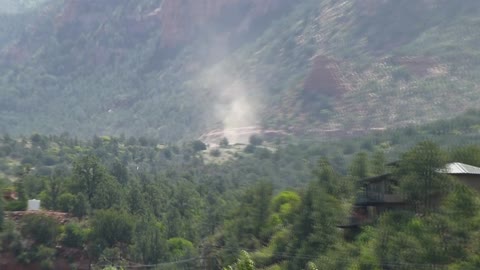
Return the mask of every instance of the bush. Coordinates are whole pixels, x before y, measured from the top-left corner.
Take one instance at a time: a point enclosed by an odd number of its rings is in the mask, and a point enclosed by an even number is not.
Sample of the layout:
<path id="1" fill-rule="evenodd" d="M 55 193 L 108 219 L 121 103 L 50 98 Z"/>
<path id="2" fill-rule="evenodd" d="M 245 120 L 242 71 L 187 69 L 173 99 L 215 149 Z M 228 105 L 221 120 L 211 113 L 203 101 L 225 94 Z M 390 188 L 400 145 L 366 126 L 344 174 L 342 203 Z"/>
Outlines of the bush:
<path id="1" fill-rule="evenodd" d="M 111 247 L 118 243 L 130 243 L 132 239 L 133 230 L 134 226 L 134 221 L 132 217 L 125 212 L 121 212 L 110 209 L 106 210 L 98 210 L 95 214 L 92 220 L 92 236 L 97 240 L 106 244 Z"/>
<path id="2" fill-rule="evenodd" d="M 188 258 L 194 255 L 195 251 L 193 244 L 189 241 L 183 238 L 177 237 L 167 240 L 167 242 L 170 257 L 172 260 L 176 260 L 184 258 Z"/>
<path id="3" fill-rule="evenodd" d="M 63 245 L 67 246 L 68 247 L 77 248 L 82 247 L 83 244 L 86 238 L 86 231 L 82 229 L 80 225 L 77 223 L 70 223 L 65 226 L 65 232 L 62 241 Z"/>
<path id="4" fill-rule="evenodd" d="M 202 151 L 207 149 L 206 144 L 199 140 L 197 140 L 193 142 L 193 150 L 196 152 Z"/>
<path id="5" fill-rule="evenodd" d="M 35 259 L 40 262 L 40 269 L 45 270 L 49 270 L 54 269 L 53 256 L 54 258 L 55 253 L 55 249 L 40 245 L 38 248 L 35 255 Z"/>
<path id="6" fill-rule="evenodd" d="M 16 230 L 16 226 L 14 222 L 12 221 L 7 221 L 4 225 L 3 231 L 0 235 L 0 246 L 2 249 L 6 249 L 12 252 L 17 256 L 22 253 L 24 248 L 23 249 L 22 238 L 20 232 Z"/>
<path id="7" fill-rule="evenodd" d="M 60 195 L 58 199 L 58 207 L 60 211 L 65 212 L 71 213 L 75 205 L 76 200 L 76 196 L 70 193 L 64 193 Z"/>
<path id="8" fill-rule="evenodd" d="M 256 148 L 255 145 L 250 144 L 248 145 L 244 148 L 244 152 L 248 153 L 252 153 L 254 152 Z"/>
<path id="9" fill-rule="evenodd" d="M 214 157 L 218 157 L 222 154 L 221 153 L 219 149 L 214 149 L 210 151 L 210 155 Z"/>
<path id="10" fill-rule="evenodd" d="M 225 148 L 229 146 L 229 142 L 227 138 L 225 136 L 220 142 L 220 144 L 219 142 L 220 147 Z"/>
<path id="11" fill-rule="evenodd" d="M 255 146 L 260 145 L 263 143 L 263 138 L 258 135 L 253 135 L 251 136 L 250 136 L 249 140 L 250 144 Z"/>
<path id="12" fill-rule="evenodd" d="M 23 236 L 31 238 L 38 244 L 47 245 L 53 245 L 59 232 L 59 226 L 55 219 L 50 217 L 37 214 L 31 214 L 23 217 L 21 221 L 22 225 L 21 230 Z"/>
<path id="13" fill-rule="evenodd" d="M 271 156 L 272 154 L 270 150 L 263 148 L 257 148 L 255 152 L 255 156 L 256 156 L 261 159 L 267 159 L 271 158 Z"/>
<path id="14" fill-rule="evenodd" d="M 27 207 L 27 202 L 23 200 L 16 200 L 18 201 L 14 201 L 8 202 L 5 206 L 5 210 L 8 211 L 25 211 Z"/>
<path id="15" fill-rule="evenodd" d="M 72 214 L 77 217 L 81 217 L 85 216 L 89 212 L 90 208 L 87 198 L 84 193 L 81 193 L 77 195 L 75 199 L 74 204 L 72 211 Z"/>
<path id="16" fill-rule="evenodd" d="M 56 164 L 57 162 L 55 158 L 55 157 L 48 155 L 47 155 L 42 158 L 42 164 L 46 166 L 52 166 Z"/>
<path id="17" fill-rule="evenodd" d="M 28 156 L 24 157 L 21 161 L 22 166 L 23 165 L 30 164 L 36 164 L 36 159 L 34 157 L 30 156 Z"/>

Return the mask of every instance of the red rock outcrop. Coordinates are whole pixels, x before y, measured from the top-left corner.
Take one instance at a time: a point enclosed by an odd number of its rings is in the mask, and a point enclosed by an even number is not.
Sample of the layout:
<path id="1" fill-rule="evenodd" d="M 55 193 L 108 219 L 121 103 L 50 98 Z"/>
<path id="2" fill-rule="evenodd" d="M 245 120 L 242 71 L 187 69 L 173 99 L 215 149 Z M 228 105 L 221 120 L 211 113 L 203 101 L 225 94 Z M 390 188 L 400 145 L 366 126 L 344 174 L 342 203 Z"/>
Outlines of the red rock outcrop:
<path id="1" fill-rule="evenodd" d="M 338 64 L 335 60 L 326 56 L 320 55 L 315 57 L 312 61 L 312 67 L 309 74 L 306 78 L 304 84 L 304 88 L 306 92 L 323 94 L 329 96 L 339 96 L 345 93 L 346 89 L 343 84 L 340 76 L 340 72 Z"/>
<path id="2" fill-rule="evenodd" d="M 430 70 L 439 64 L 435 59 L 427 57 L 422 57 L 412 56 L 410 57 L 393 57 L 391 60 L 392 64 L 402 66 L 406 68 L 410 73 L 415 75 L 421 77 L 428 75 Z"/>
<path id="3" fill-rule="evenodd" d="M 140 34 L 144 29 L 148 29 L 153 26 L 148 22 L 156 21 L 156 25 L 160 30 L 162 34 L 162 40 L 163 46 L 170 47 L 186 42 L 200 31 L 198 29 L 209 28 L 208 24 L 215 20 L 229 20 L 233 13 L 239 17 L 237 22 L 228 31 L 234 33 L 248 30 L 252 21 L 269 13 L 277 10 L 296 1 L 294 0 L 181 0 L 164 0 L 158 7 L 145 11 L 141 14 L 137 14 L 132 10 L 130 14 L 124 18 L 126 21 L 125 25 L 129 30 Z M 75 22 L 77 28 L 90 29 L 104 21 L 109 10 L 113 10 L 124 3 L 124 1 L 68 0 L 64 4 L 62 11 L 56 17 L 56 26 L 58 30 L 70 23 Z"/>
<path id="4" fill-rule="evenodd" d="M 178 43 L 188 40 L 190 36 L 194 34 L 196 30 L 206 25 L 211 21 L 223 16 L 229 16 L 227 9 L 240 12 L 245 14 L 231 32 L 236 32 L 248 30 L 250 22 L 257 17 L 263 16 L 290 2 L 286 0 L 187 0 L 183 1 L 173 0 L 167 0 L 163 2 L 162 6 L 158 8 L 151 14 L 159 18 L 161 22 L 161 27 L 162 33 L 166 39 L 165 41 L 167 46 L 172 46 Z"/>
<path id="5" fill-rule="evenodd" d="M 17 211 L 5 212 L 5 216 L 7 219 L 12 220 L 16 222 L 20 221 L 24 216 L 29 215 L 42 215 L 50 217 L 54 219 L 60 224 L 64 224 L 70 219 L 70 215 L 68 213 L 51 211 L 40 210 L 38 211 Z"/>

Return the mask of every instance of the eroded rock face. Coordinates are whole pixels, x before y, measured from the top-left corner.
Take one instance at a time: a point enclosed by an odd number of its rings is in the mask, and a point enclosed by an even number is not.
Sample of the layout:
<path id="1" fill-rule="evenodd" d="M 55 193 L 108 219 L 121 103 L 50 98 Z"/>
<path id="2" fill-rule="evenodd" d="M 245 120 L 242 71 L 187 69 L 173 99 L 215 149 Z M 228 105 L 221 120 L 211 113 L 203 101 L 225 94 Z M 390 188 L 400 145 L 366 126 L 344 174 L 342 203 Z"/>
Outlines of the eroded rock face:
<path id="1" fill-rule="evenodd" d="M 101 66 L 120 61 L 125 53 L 129 50 L 155 40 L 155 51 L 151 60 L 154 64 L 147 64 L 147 70 L 162 68 L 162 62 L 175 56 L 182 46 L 190 44 L 197 39 L 204 41 L 202 54 L 209 58 L 211 54 L 217 56 L 221 56 L 237 46 L 242 42 L 246 42 L 249 35 L 257 35 L 265 29 L 269 22 L 278 17 L 279 13 L 285 11 L 299 0 L 166 0 L 160 1 L 140 0 L 136 1 L 122 0 L 67 0 L 46 20 L 51 20 L 53 27 L 45 27 L 42 31 L 50 31 L 45 36 L 55 36 L 59 44 L 65 45 L 66 49 L 74 51 L 82 56 L 77 59 L 71 53 L 65 61 L 71 67 L 58 72 L 52 71 L 52 74 L 65 72 L 85 63 L 89 65 Z M 10 60 L 17 63 L 28 57 L 23 57 L 22 51 L 36 51 L 41 42 L 36 42 L 24 48 L 17 45 L 8 54 Z M 48 39 L 42 42 L 47 43 Z"/>
<path id="2" fill-rule="evenodd" d="M 345 93 L 346 89 L 343 84 L 341 79 L 339 67 L 337 61 L 331 58 L 321 55 L 317 55 L 312 61 L 312 66 L 309 74 L 306 78 L 304 84 L 304 90 L 308 93 L 317 93 L 328 96 L 339 96 Z"/>
<path id="3" fill-rule="evenodd" d="M 428 75 L 432 73 L 432 70 L 440 70 L 445 67 L 441 65 L 433 58 L 427 57 L 411 56 L 409 57 L 391 57 L 391 63 L 395 66 L 402 66 L 406 68 L 412 75 L 419 77 L 423 77 Z"/>
<path id="4" fill-rule="evenodd" d="M 61 30 L 65 26 L 73 23 L 84 31 L 90 31 L 106 19 L 105 15 L 121 6 L 128 9 L 123 11 L 126 27 L 136 32 L 142 32 L 142 28 L 152 30 L 150 22 L 154 21 L 157 29 L 161 30 L 162 42 L 165 47 L 170 47 L 187 42 L 194 36 L 210 32 L 228 32 L 233 34 L 248 31 L 255 20 L 293 4 L 297 0 L 164 0 L 157 6 L 149 6 L 141 0 L 135 6 L 122 0 L 117 1 L 107 0 L 103 1 L 85 0 L 67 0 L 64 5 L 62 10 L 56 17 L 57 28 Z"/>
<path id="5" fill-rule="evenodd" d="M 187 41 L 193 36 L 197 34 L 208 34 L 216 32 L 227 32 L 232 34 L 236 34 L 249 31 L 252 26 L 252 22 L 259 18 L 289 5 L 296 1 L 284 0 L 185 0 L 181 1 L 175 0 L 166 0 L 151 14 L 159 19 L 165 46 L 173 46 Z"/>

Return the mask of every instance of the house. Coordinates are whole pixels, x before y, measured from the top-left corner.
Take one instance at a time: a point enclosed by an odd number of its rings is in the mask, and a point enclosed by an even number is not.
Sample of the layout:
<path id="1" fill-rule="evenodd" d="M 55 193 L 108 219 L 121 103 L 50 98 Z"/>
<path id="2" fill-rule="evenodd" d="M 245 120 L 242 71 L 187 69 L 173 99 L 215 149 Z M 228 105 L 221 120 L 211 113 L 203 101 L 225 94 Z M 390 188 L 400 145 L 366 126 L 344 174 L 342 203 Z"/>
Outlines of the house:
<path id="1" fill-rule="evenodd" d="M 366 225 L 374 222 L 378 216 L 385 212 L 385 211 L 406 209 L 409 207 L 403 195 L 399 189 L 399 181 L 390 173 L 380 175 L 363 179 L 358 181 L 357 186 L 358 191 L 351 215 L 346 223 L 336 226 L 338 227 L 355 231 L 364 225 Z"/>
<path id="2" fill-rule="evenodd" d="M 441 173 L 445 173 L 454 177 L 455 179 L 479 192 L 480 192 L 480 168 L 470 165 L 457 162 L 453 162 L 455 163 L 450 163 L 445 166 L 445 169 L 438 171 Z"/>
<path id="3" fill-rule="evenodd" d="M 413 206 L 409 204 L 399 188 L 399 181 L 391 172 L 380 175 L 363 179 L 357 182 L 357 194 L 351 215 L 347 221 L 336 227 L 347 229 L 352 232 L 358 231 L 361 226 L 373 223 L 379 215 L 387 211 L 396 210 L 412 210 Z M 456 180 L 480 192 L 480 168 L 470 165 L 457 162 L 448 164 L 438 172 L 450 175 Z M 394 162 L 387 165 L 396 167 L 399 162 Z"/>

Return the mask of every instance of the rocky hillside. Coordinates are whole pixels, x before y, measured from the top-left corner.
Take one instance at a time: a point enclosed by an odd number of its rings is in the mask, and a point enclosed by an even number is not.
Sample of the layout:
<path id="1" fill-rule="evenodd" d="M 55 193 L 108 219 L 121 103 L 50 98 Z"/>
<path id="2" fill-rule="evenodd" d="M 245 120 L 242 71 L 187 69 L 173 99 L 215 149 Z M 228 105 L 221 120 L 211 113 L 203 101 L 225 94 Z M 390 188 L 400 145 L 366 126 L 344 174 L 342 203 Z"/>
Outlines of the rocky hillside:
<path id="1" fill-rule="evenodd" d="M 255 126 L 297 134 L 326 134 L 332 130 L 339 134 L 419 123 L 452 116 L 477 105 L 480 100 L 479 89 L 479 1 L 468 0 L 457 3 L 445 0 L 424 0 L 420 1 L 394 0 L 343 1 L 319 0 L 141 0 L 137 1 L 117 0 L 50 0 L 40 4 L 27 13 L 1 15 L 6 23 L 0 29 L 0 132 L 17 134 L 69 132 L 83 136 L 99 134 L 149 135 L 168 141 L 195 137 L 214 129 L 234 129 Z"/>

